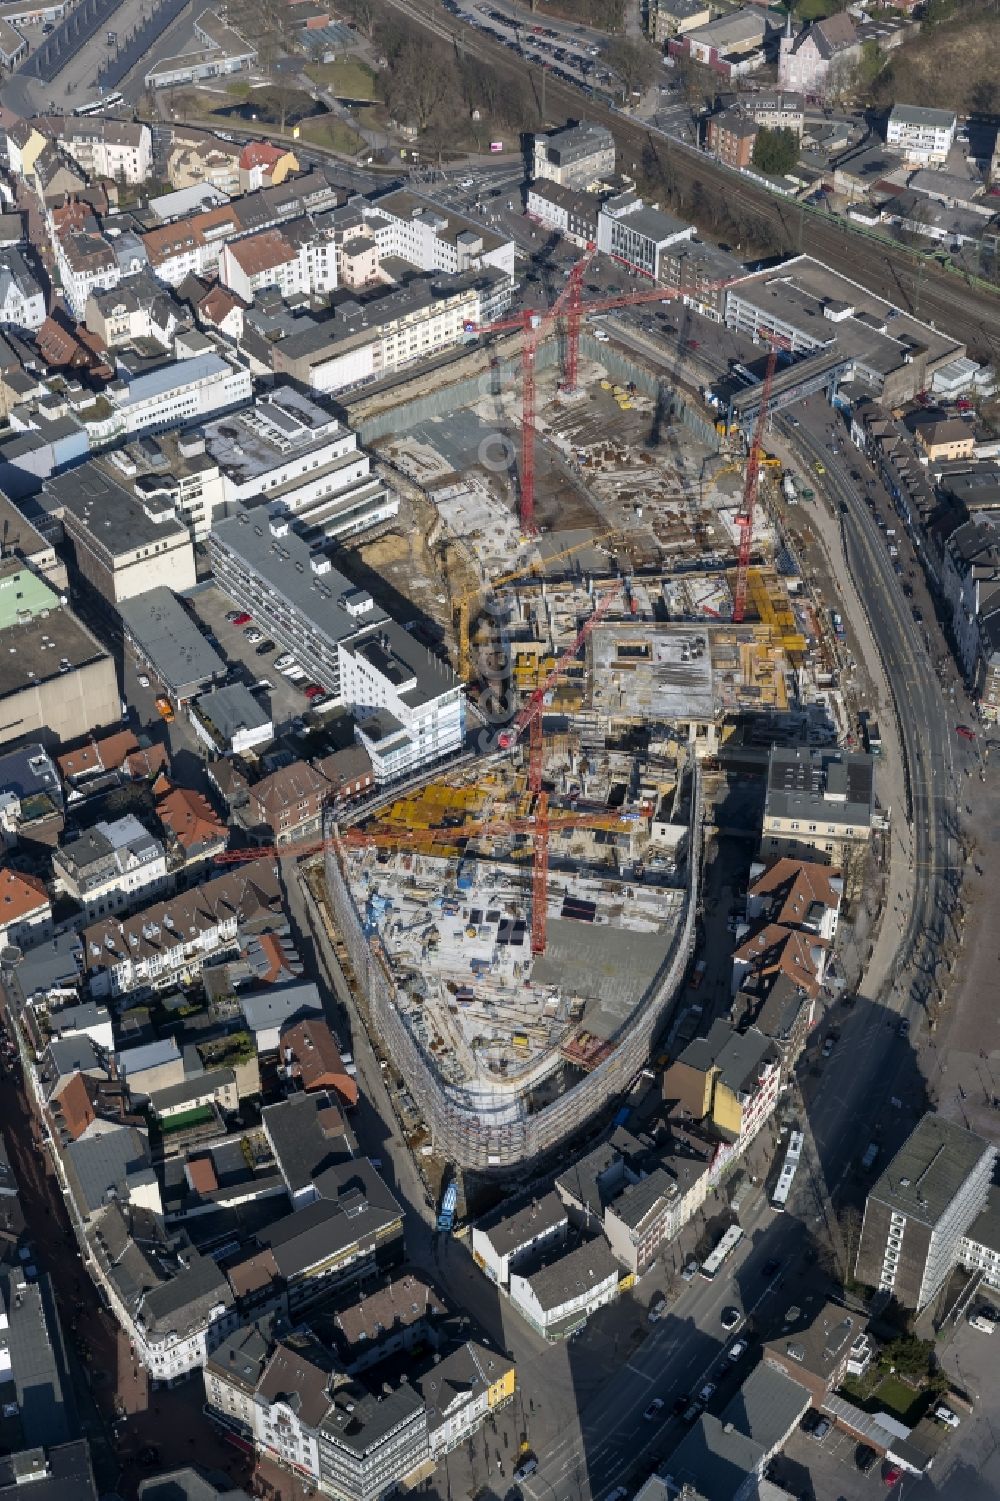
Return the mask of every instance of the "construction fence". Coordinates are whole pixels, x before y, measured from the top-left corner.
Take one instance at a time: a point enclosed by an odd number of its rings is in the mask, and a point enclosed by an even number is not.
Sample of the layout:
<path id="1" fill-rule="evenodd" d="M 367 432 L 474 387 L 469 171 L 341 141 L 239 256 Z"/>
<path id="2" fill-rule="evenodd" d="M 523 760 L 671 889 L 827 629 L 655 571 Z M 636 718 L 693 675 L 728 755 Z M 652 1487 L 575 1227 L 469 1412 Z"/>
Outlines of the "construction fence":
<path id="1" fill-rule="evenodd" d="M 650 1056 L 653 1043 L 682 984 L 694 948 L 700 874 L 703 803 L 700 770 L 694 762 L 690 767 L 689 877 L 683 919 L 651 984 L 627 1023 L 613 1039 L 614 1050 L 575 1086 L 536 1113 L 528 1114 L 525 1100 L 507 1096 L 501 1111 L 491 1118 L 481 1097 L 474 1099 L 439 1078 L 427 1061 L 396 1005 L 396 992 L 377 938 L 367 938 L 346 875 L 346 856 L 333 820 L 328 823 L 325 875 L 331 913 L 347 952 L 366 1007 L 372 1039 L 401 1075 L 423 1115 L 437 1155 L 459 1169 L 509 1170 L 545 1156 L 575 1134 L 585 1123 L 623 1095 Z"/>

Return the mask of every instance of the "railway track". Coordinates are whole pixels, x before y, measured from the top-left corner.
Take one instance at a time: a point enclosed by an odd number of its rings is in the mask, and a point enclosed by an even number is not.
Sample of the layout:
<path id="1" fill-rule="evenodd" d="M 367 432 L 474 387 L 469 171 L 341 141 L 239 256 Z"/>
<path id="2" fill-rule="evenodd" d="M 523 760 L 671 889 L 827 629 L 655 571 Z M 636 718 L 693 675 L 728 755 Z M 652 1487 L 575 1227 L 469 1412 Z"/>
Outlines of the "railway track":
<path id="1" fill-rule="evenodd" d="M 841 219 L 826 222 L 804 212 L 798 203 L 784 201 L 695 149 L 614 111 L 599 99 L 549 74 L 544 84 L 548 114 L 556 108 L 568 118 L 586 117 L 611 129 L 626 167 L 639 168 L 646 148 L 669 153 L 671 170 L 679 187 L 689 189 L 699 180 L 708 191 L 717 190 L 730 203 L 769 222 L 787 253 L 806 253 L 856 280 L 912 315 L 948 331 L 981 358 L 992 359 L 1000 355 L 1000 295 L 972 287 L 927 258 L 888 243 L 876 243 Z M 424 30 L 499 70 L 527 72 L 541 101 L 541 68 L 524 60 L 515 62 L 509 50 L 440 10 L 420 8 L 413 0 L 385 0 L 385 4 Z"/>

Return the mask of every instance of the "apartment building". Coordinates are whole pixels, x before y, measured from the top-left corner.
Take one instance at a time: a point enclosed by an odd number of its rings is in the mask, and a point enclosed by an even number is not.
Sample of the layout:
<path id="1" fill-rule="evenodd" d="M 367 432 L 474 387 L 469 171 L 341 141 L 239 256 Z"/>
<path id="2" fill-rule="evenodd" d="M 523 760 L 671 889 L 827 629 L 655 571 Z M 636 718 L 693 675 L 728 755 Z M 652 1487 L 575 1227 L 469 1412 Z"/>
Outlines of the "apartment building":
<path id="1" fill-rule="evenodd" d="M 537 179 L 528 185 L 526 197 L 526 212 L 528 216 L 546 228 L 554 230 L 571 242 L 582 247 L 597 241 L 598 214 L 602 200 L 595 194 L 563 186 L 549 179 Z"/>
<path id="2" fill-rule="evenodd" d="M 655 1164 L 635 1182 L 627 1185 L 604 1209 L 603 1228 L 612 1252 L 629 1273 L 638 1276 L 654 1264 L 656 1258 L 698 1211 L 708 1195 L 710 1159 L 707 1146 L 675 1131 L 671 1145 L 657 1153 Z"/>
<path id="3" fill-rule="evenodd" d="M 648 14 L 648 30 L 653 41 L 660 46 L 677 36 L 708 23 L 711 18 L 711 7 L 702 0 L 652 0 Z"/>
<path id="4" fill-rule="evenodd" d="M 958 119 L 953 111 L 898 103 L 893 106 L 887 122 L 886 141 L 888 147 L 899 152 L 907 164 L 925 166 L 941 166 L 945 164 L 955 140 Z"/>
<path id="5" fill-rule="evenodd" d="M 249 794 L 249 818 L 257 827 L 265 829 L 272 840 L 279 845 L 304 841 L 321 835 L 323 811 L 331 792 L 330 785 L 319 771 L 303 760 L 279 768 L 251 786 Z"/>
<path id="6" fill-rule="evenodd" d="M 83 929 L 84 969 L 93 996 L 119 996 L 143 984 L 156 988 L 176 983 L 181 973 L 197 974 L 206 958 L 236 949 L 239 931 L 269 929 L 283 922 L 282 897 L 274 866 L 264 859 L 228 872 L 124 920 L 108 917 Z"/>
<path id="7" fill-rule="evenodd" d="M 29 873 L 22 873 L 5 866 L 0 866 L 0 946 L 15 945 L 29 949 L 52 935 L 52 909 L 47 888 L 41 879 Z"/>
<path id="8" fill-rule="evenodd" d="M 732 79 L 755 70 L 764 63 L 763 45 L 770 29 L 758 6 L 752 5 L 719 16 L 705 24 L 685 30 L 670 40 L 668 47 L 670 55 L 676 58 L 689 58 L 707 68 L 720 77 Z"/>
<path id="9" fill-rule="evenodd" d="M 952 607 L 952 622 L 957 658 L 966 682 L 975 684 L 983 706 L 991 709 L 996 717 L 996 689 L 988 686 L 994 651 L 992 636 L 993 617 L 1000 604 L 1000 535 L 988 519 L 973 518 L 958 526 L 946 539 L 941 562 L 942 591 Z M 991 705 L 989 695 L 991 691 L 995 694 Z"/>
<path id="10" fill-rule="evenodd" d="M 1000 1290 L 1000 1191 L 994 1187 L 990 1187 L 986 1204 L 963 1236 L 959 1254 L 960 1264 L 970 1272 L 980 1272 L 985 1283 L 993 1290 Z"/>
<path id="11" fill-rule="evenodd" d="M 655 208 L 648 207 L 632 192 L 607 201 L 602 205 L 598 218 L 597 247 L 638 273 L 654 281 L 661 281 L 661 259 L 665 251 L 679 242 L 689 240 L 693 234 L 693 227 Z"/>
<path id="12" fill-rule="evenodd" d="M 241 348 L 258 371 L 286 377 L 321 394 L 330 394 L 377 380 L 468 341 L 477 327 L 502 315 L 510 306 L 512 280 L 506 273 L 488 267 L 482 271 L 415 281 L 359 303 L 346 301 L 320 320 L 303 313 L 293 317 L 282 305 L 255 307 L 245 313 Z"/>
<path id="13" fill-rule="evenodd" d="M 255 1393 L 274 1346 L 272 1335 L 273 1317 L 268 1315 L 261 1319 L 239 1324 L 208 1354 L 203 1369 L 206 1402 L 214 1418 L 234 1430 L 239 1437 L 252 1443 L 254 1439 L 256 1418 Z"/>
<path id="14" fill-rule="evenodd" d="M 242 510 L 213 529 L 209 544 L 216 578 L 226 593 L 255 618 L 268 635 L 293 655 L 315 681 L 354 714 L 358 739 L 370 757 L 376 782 L 386 782 L 457 751 L 464 741 L 464 689 L 451 671 L 378 607 L 366 591 L 353 587 L 324 557 L 310 553 L 307 543 L 290 531 L 284 517 L 267 522 L 261 514 Z"/>
<path id="15" fill-rule="evenodd" d="M 816 1407 L 820 1408 L 828 1394 L 837 1390 L 848 1376 L 861 1376 L 869 1366 L 874 1355 L 873 1343 L 865 1328 L 866 1320 L 840 1304 L 827 1302 L 814 1313 L 797 1307 L 780 1335 L 764 1344 L 763 1359 L 765 1365 L 782 1372 L 808 1390 Z"/>
<path id="16" fill-rule="evenodd" d="M 584 1327 L 593 1312 L 618 1298 L 621 1273 L 619 1265 L 603 1237 L 596 1237 L 532 1270 L 510 1271 L 510 1301 L 532 1328 L 549 1342 L 567 1339 Z"/>
<path id="17" fill-rule="evenodd" d="M 55 128 L 55 139 L 60 148 L 73 158 L 90 178 L 106 178 L 132 185 L 144 183 L 152 172 L 152 135 L 149 125 L 100 115 L 62 117 L 56 120 L 40 122 L 44 131 L 51 123 Z"/>
<path id="18" fill-rule="evenodd" d="M 775 93 L 765 92 L 751 94 L 742 103 L 742 107 L 758 128 L 791 130 L 801 139 L 804 125 L 804 100 L 800 94 L 779 91 Z"/>
<path id="19" fill-rule="evenodd" d="M 102 821 L 53 853 L 53 871 L 60 888 L 78 904 L 90 922 L 106 915 L 124 911 L 140 901 L 145 901 L 170 889 L 173 880 L 168 876 L 166 847 L 146 829 L 132 813 L 113 821 Z"/>
<path id="20" fill-rule="evenodd" d="M 904 1307 L 922 1310 L 937 1295 L 960 1260 L 964 1238 L 987 1205 L 997 1153 L 996 1147 L 955 1123 L 935 1114 L 925 1115 L 868 1194 L 854 1273 L 862 1283 L 893 1295 Z"/>
<path id="21" fill-rule="evenodd" d="M 916 428 L 916 440 L 932 464 L 972 458 L 975 446 L 975 432 L 973 426 L 958 417 L 947 417 L 922 421 Z"/>
<path id="22" fill-rule="evenodd" d="M 452 275 L 492 268 L 511 278 L 515 275 L 515 242 L 484 227 L 481 222 L 446 211 L 437 204 L 407 189 L 400 189 L 361 203 L 366 230 L 376 243 L 380 260 L 390 257 L 400 257 L 424 272 Z"/>
<path id="23" fill-rule="evenodd" d="M 40 328 L 46 317 L 45 295 L 42 287 L 32 272 L 22 251 L 14 246 L 0 250 L 0 326 L 27 332 Z"/>
<path id="24" fill-rule="evenodd" d="M 122 272 L 112 243 L 97 231 L 71 230 L 67 233 L 53 236 L 55 254 L 63 293 L 77 321 L 83 321 L 89 297 L 96 291 L 114 288 L 121 279 Z"/>
<path id="25" fill-rule="evenodd" d="M 172 347 L 174 335 L 185 319 L 179 304 L 144 270 L 108 290 L 92 292 L 87 301 L 84 320 L 89 331 L 97 335 L 109 349 L 132 345 L 141 340 L 151 340 L 167 349 Z"/>
<path id="26" fill-rule="evenodd" d="M 526 1258 L 543 1250 L 551 1251 L 566 1239 L 570 1226 L 565 1204 L 553 1191 L 508 1216 L 498 1215 L 489 1219 L 485 1224 L 474 1226 L 472 1232 L 472 1252 L 474 1261 L 487 1276 L 503 1288 L 509 1287 L 512 1270 Z"/>
<path id="27" fill-rule="evenodd" d="M 310 219 L 303 218 L 243 238 L 223 246 L 219 261 L 219 280 L 249 304 L 263 291 L 274 287 L 285 300 L 326 296 L 337 288 L 337 255 L 331 236 L 322 230 Z"/>
<path id="28" fill-rule="evenodd" d="M 717 322 L 723 322 L 728 284 L 738 280 L 745 274 L 745 268 L 737 258 L 713 245 L 692 237 L 673 242 L 661 251 L 659 262 L 659 278 L 664 287 L 678 293 L 678 302 Z"/>
<path id="29" fill-rule="evenodd" d="M 616 159 L 614 137 L 609 129 L 583 119 L 546 134 L 536 134 L 533 143 L 533 177 L 547 179 L 566 187 L 587 188 L 595 183 L 606 180 L 614 174 Z"/>
<path id="30" fill-rule="evenodd" d="M 339 1386 L 318 1431 L 319 1490 L 338 1501 L 374 1501 L 397 1490 L 401 1481 L 420 1470 L 429 1457 L 427 1414 L 424 1401 L 409 1383 L 393 1387 L 376 1398 L 361 1386 L 351 1383 Z"/>
<path id="31" fill-rule="evenodd" d="M 710 151 L 726 164 L 738 168 L 746 168 L 751 164 L 758 128 L 754 121 L 739 108 L 730 108 L 710 117 L 708 123 L 707 144 Z"/>
<path id="32" fill-rule="evenodd" d="M 679 1103 L 695 1121 L 710 1122 L 722 1140 L 728 1142 L 735 1153 L 741 1153 L 771 1115 L 777 1102 L 781 1078 L 780 1056 L 773 1042 L 753 1027 L 740 1034 L 721 1018 L 714 1021 L 708 1034 L 689 1043 L 666 1069 L 663 1086 L 665 1098 Z"/>
<path id="33" fill-rule="evenodd" d="M 281 510 L 296 518 L 296 529 L 309 539 L 342 537 L 380 523 L 398 513 L 398 496 L 372 473 L 370 457 L 359 448 L 357 436 L 320 403 L 293 387 L 282 386 L 261 396 L 251 409 L 204 426 L 204 448 L 220 474 L 225 510 L 267 503 L 269 511 Z"/>
<path id="34" fill-rule="evenodd" d="M 43 486 L 42 503 L 51 518 L 60 522 L 71 545 L 78 572 L 113 606 L 161 585 L 179 592 L 192 587 L 196 580 L 193 550 L 188 528 L 177 519 L 172 505 L 157 497 L 140 498 L 129 493 L 92 461 L 70 472 L 50 477 Z"/>
<path id="35" fill-rule="evenodd" d="M 870 755 L 830 749 L 773 746 L 770 754 L 760 853 L 766 858 L 783 855 L 806 859 L 826 856 L 831 864 L 842 868 L 853 853 L 865 847 L 877 822 L 874 759 Z"/>

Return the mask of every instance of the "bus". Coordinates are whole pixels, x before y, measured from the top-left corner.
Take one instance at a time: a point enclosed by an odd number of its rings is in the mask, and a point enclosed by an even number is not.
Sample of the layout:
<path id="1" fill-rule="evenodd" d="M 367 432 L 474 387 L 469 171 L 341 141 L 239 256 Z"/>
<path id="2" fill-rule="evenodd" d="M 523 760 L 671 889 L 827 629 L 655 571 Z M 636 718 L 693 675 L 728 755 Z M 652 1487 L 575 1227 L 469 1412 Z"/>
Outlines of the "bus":
<path id="1" fill-rule="evenodd" d="M 123 94 L 116 92 L 107 95 L 95 102 L 74 107 L 73 114 L 78 117 L 98 114 L 118 108 L 125 103 Z"/>
<path id="2" fill-rule="evenodd" d="M 726 1231 L 712 1252 L 702 1263 L 699 1269 L 700 1275 L 708 1280 L 712 1281 L 728 1257 L 743 1238 L 744 1232 L 737 1224 Z"/>
<path id="3" fill-rule="evenodd" d="M 776 1187 L 771 1200 L 772 1209 L 779 1212 L 784 1211 L 800 1160 L 804 1143 L 803 1132 L 791 1131 L 787 1149 Z"/>

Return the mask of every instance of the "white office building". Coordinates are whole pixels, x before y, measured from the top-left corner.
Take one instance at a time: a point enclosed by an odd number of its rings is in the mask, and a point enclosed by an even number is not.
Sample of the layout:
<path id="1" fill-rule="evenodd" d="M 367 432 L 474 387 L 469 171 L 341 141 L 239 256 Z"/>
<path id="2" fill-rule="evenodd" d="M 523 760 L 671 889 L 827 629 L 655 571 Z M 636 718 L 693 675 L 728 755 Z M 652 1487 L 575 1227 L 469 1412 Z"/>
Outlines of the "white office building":
<path id="1" fill-rule="evenodd" d="M 246 404 L 252 399 L 252 379 L 248 369 L 216 352 L 206 352 L 112 384 L 105 393 L 119 415 L 120 431 L 129 437 L 192 425 L 214 414 Z"/>
<path id="2" fill-rule="evenodd" d="M 335 571 L 326 556 L 310 552 L 307 542 L 291 530 L 287 517 L 243 510 L 214 527 L 209 543 L 215 577 L 222 588 L 285 650 L 291 652 L 316 683 L 354 714 L 357 738 L 369 753 L 376 782 L 390 781 L 459 751 L 464 741 L 464 688 L 454 674 L 375 604 L 372 596 Z"/>
<path id="3" fill-rule="evenodd" d="M 897 103 L 892 109 L 887 126 L 887 147 L 901 152 L 908 164 L 931 165 L 944 165 L 956 137 L 957 118 L 953 111 Z"/>

